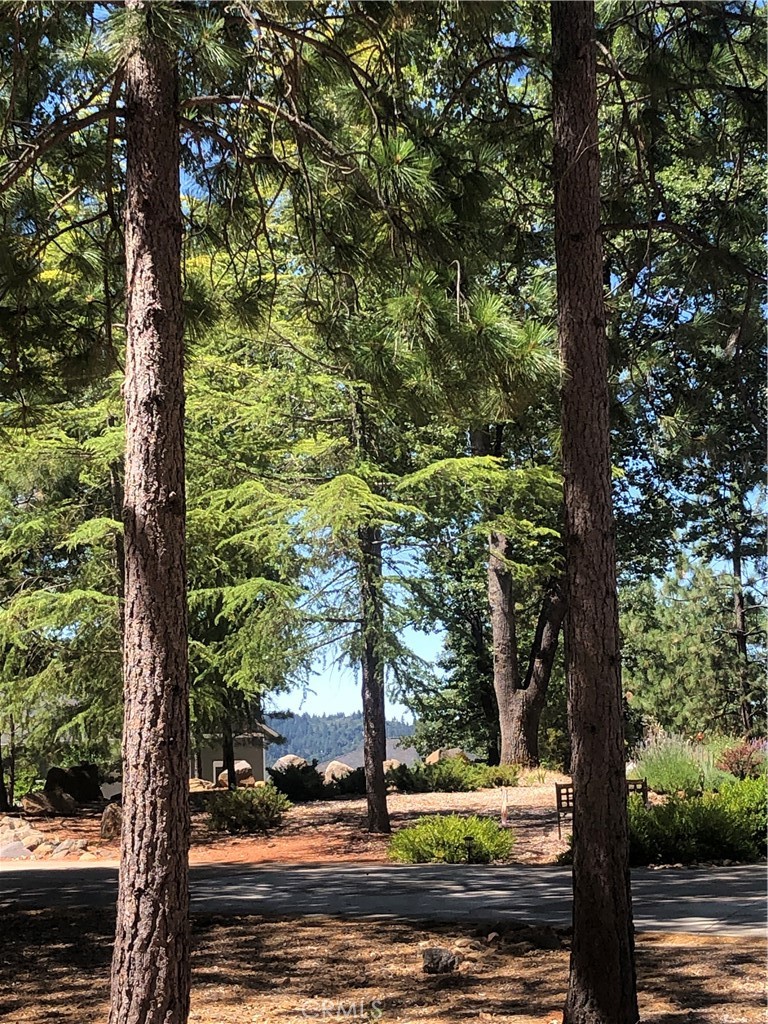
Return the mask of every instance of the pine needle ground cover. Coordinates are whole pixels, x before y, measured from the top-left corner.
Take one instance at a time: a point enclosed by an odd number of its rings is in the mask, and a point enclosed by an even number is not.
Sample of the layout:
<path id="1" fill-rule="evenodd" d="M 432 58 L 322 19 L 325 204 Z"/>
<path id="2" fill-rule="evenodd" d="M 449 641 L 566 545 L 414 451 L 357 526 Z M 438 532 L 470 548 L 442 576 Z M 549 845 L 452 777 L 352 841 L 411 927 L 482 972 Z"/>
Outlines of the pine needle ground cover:
<path id="1" fill-rule="evenodd" d="M 460 1019 L 538 1024 L 560 1019 L 567 979 L 569 951 L 566 935 L 559 950 L 537 949 L 504 928 L 373 921 L 351 922 L 328 918 L 281 920 L 266 917 L 193 917 L 193 978 L 191 1024 L 296 1024 L 308 1020 L 349 1020 L 407 1024 L 453 1024 Z M 6 913 L 0 941 L 0 1018 L 17 1024 L 101 1024 L 106 1018 L 114 920 L 104 912 L 42 912 Z M 706 1024 L 764 1024 L 764 952 L 757 940 L 715 936 L 639 934 L 637 946 L 642 1024 L 680 1024 L 682 1020 Z M 459 970 L 450 980 L 421 973 L 422 948 L 437 945 L 450 948 L 463 956 Z"/>

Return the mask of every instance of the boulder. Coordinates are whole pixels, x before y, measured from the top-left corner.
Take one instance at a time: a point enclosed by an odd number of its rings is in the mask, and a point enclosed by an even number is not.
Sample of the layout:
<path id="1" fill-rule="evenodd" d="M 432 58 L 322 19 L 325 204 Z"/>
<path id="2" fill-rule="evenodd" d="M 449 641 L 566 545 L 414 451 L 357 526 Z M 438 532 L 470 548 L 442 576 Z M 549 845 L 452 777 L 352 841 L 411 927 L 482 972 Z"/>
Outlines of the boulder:
<path id="1" fill-rule="evenodd" d="M 286 754 L 276 760 L 272 767 L 272 771 L 284 771 L 291 767 L 301 768 L 308 767 L 308 762 L 304 758 L 291 754 Z"/>
<path id="2" fill-rule="evenodd" d="M 23 810 L 28 816 L 65 816 L 77 814 L 77 804 L 72 796 L 59 790 L 52 789 L 48 791 L 27 793 L 22 799 Z"/>
<path id="3" fill-rule="evenodd" d="M 30 858 L 32 855 L 32 851 L 19 841 L 13 841 L 0 846 L 0 860 L 21 859 Z"/>
<path id="4" fill-rule="evenodd" d="M 208 780 L 192 777 L 189 782 L 189 790 L 191 793 L 209 791 L 215 789 L 215 784 Z"/>
<path id="5" fill-rule="evenodd" d="M 385 775 L 390 771 L 394 771 L 402 767 L 403 763 L 397 759 L 391 758 L 393 759 L 388 759 L 383 762 L 383 767 Z"/>
<path id="6" fill-rule="evenodd" d="M 120 804 L 113 802 L 108 805 L 102 814 L 100 834 L 102 839 L 111 840 L 119 837 L 122 823 L 122 808 Z"/>
<path id="7" fill-rule="evenodd" d="M 428 754 L 425 760 L 425 764 L 434 764 L 444 760 L 459 758 L 466 762 L 470 760 L 466 753 L 459 748 L 440 748 Z"/>
<path id="8" fill-rule="evenodd" d="M 324 774 L 324 780 L 326 784 L 332 783 L 351 774 L 353 770 L 350 766 L 343 762 L 336 760 L 332 760 L 325 769 Z"/>
<path id="9" fill-rule="evenodd" d="M 443 947 L 430 947 L 423 950 L 423 972 L 430 974 L 448 974 L 457 970 L 461 959 L 461 955 Z"/>
<path id="10" fill-rule="evenodd" d="M 238 786 L 245 785 L 253 785 L 255 781 L 253 778 L 252 767 L 247 761 L 241 760 L 235 761 L 235 772 Z M 220 773 L 217 780 L 217 787 L 228 788 L 228 772 L 225 770 Z M 251 779 L 250 783 L 246 782 L 247 779 Z"/>
<path id="11" fill-rule="evenodd" d="M 98 767 L 94 764 L 83 763 L 66 769 L 55 767 L 50 768 L 47 774 L 44 789 L 45 793 L 59 791 L 69 795 L 79 804 L 102 800 L 102 794 L 98 776 Z"/>

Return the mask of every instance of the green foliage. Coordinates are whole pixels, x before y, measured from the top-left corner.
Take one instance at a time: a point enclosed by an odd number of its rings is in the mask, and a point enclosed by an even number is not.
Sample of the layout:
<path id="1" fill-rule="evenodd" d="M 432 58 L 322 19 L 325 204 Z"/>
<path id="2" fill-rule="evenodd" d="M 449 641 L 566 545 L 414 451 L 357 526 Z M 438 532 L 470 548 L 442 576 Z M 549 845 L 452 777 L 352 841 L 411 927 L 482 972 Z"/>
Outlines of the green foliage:
<path id="1" fill-rule="evenodd" d="M 509 787 L 517 785 L 520 769 L 514 765 L 490 766 L 466 761 L 462 758 L 450 758 L 429 765 L 418 762 L 410 766 L 401 765 L 387 773 L 387 781 L 403 792 L 470 792 L 486 788 Z"/>
<path id="2" fill-rule="evenodd" d="M 768 779 L 764 773 L 757 777 L 725 782 L 719 791 L 718 796 L 723 806 L 738 817 L 745 830 L 760 852 L 764 854 L 768 845 Z"/>
<path id="3" fill-rule="evenodd" d="M 292 802 L 299 803 L 326 799 L 329 795 L 325 786 L 323 777 L 316 769 L 317 761 L 304 765 L 288 765 L 281 769 L 268 769 L 273 785 Z"/>
<path id="4" fill-rule="evenodd" d="M 390 842 L 389 855 L 393 860 L 409 863 L 488 863 L 508 857 L 514 844 L 514 835 L 492 820 L 475 816 L 467 817 L 453 814 L 421 817 L 415 824 L 399 829 Z"/>
<path id="5" fill-rule="evenodd" d="M 330 784 L 325 787 L 327 793 L 343 797 L 358 797 L 365 796 L 367 791 L 366 786 L 365 771 L 363 767 L 358 767 L 346 775 L 340 777 Z"/>
<path id="6" fill-rule="evenodd" d="M 734 795 L 727 797 L 722 794 L 708 793 L 701 797 L 683 798 L 671 797 L 663 804 L 645 808 L 641 798 L 634 796 L 629 801 L 630 849 L 630 864 L 637 865 L 652 863 L 685 863 L 726 859 L 741 861 L 755 861 L 760 853 L 755 837 L 754 803 L 751 794 L 741 797 Z M 762 793 L 764 807 L 765 788 L 763 784 Z M 763 809 L 763 829 L 765 821 L 765 813 Z"/>
<path id="7" fill-rule="evenodd" d="M 727 776 L 715 764 L 717 756 L 712 748 L 702 743 L 694 743 L 677 736 L 658 736 L 649 740 L 638 748 L 636 774 L 648 780 L 649 788 L 654 792 L 672 795 L 681 792 L 689 796 L 708 790 L 717 789 Z"/>
<path id="8" fill-rule="evenodd" d="M 213 794 L 208 804 L 210 828 L 217 831 L 226 831 L 232 834 L 264 832 L 281 824 L 285 813 L 291 806 L 290 801 L 272 785 L 260 787 L 240 789 Z"/>
<path id="9" fill-rule="evenodd" d="M 758 778 L 765 773 L 768 761 L 765 741 L 752 740 L 743 742 L 723 750 L 716 762 L 717 768 L 732 775 L 741 780 Z"/>

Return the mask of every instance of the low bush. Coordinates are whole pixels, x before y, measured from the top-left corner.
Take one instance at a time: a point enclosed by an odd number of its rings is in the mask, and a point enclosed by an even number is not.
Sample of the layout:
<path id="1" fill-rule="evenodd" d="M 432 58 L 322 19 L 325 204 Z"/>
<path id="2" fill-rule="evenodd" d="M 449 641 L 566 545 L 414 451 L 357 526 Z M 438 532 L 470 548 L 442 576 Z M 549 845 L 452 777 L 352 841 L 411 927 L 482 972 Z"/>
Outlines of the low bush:
<path id="1" fill-rule="evenodd" d="M 766 750 L 764 741 L 750 740 L 731 746 L 722 751 L 716 762 L 717 768 L 732 775 L 740 780 L 757 778 L 766 771 Z"/>
<path id="2" fill-rule="evenodd" d="M 323 777 L 316 769 L 317 762 L 313 760 L 313 764 L 299 765 L 290 765 L 282 769 L 268 769 L 273 785 L 293 803 L 298 803 L 326 799 L 331 795 L 326 789 Z"/>
<path id="3" fill-rule="evenodd" d="M 639 748 L 637 755 L 637 775 L 647 778 L 649 787 L 654 792 L 672 795 L 680 793 L 689 796 L 700 794 L 706 790 L 717 790 L 728 778 L 727 774 L 717 767 L 715 752 L 704 744 L 694 744 L 678 736 L 662 736 L 648 741 Z"/>
<path id="4" fill-rule="evenodd" d="M 519 777 L 519 768 L 515 765 L 488 766 L 483 764 L 468 762 L 461 758 L 450 758 L 428 765 L 418 762 L 410 766 L 401 765 L 387 773 L 387 782 L 403 792 L 411 793 L 434 792 L 468 792 L 484 788 L 511 787 L 517 785 Z"/>
<path id="5" fill-rule="evenodd" d="M 514 843 L 514 837 L 510 831 L 502 828 L 493 820 L 476 816 L 466 817 L 453 814 L 425 816 L 413 825 L 405 827 L 396 832 L 390 843 L 389 854 L 393 860 L 409 863 L 486 863 L 508 857 Z"/>
<path id="6" fill-rule="evenodd" d="M 737 810 L 733 803 L 725 800 L 721 794 L 708 793 L 701 797 L 683 798 L 672 796 L 666 803 L 646 808 L 640 797 L 632 797 L 629 802 L 630 848 L 630 864 L 637 865 L 652 863 L 686 863 L 726 859 L 741 861 L 755 861 L 759 855 L 751 823 L 746 812 Z"/>
<path id="7" fill-rule="evenodd" d="M 364 767 L 358 767 L 347 774 L 338 778 L 333 782 L 325 785 L 326 796 L 331 796 L 335 795 L 345 797 L 350 797 L 365 796 L 367 791 L 366 785 L 365 772 Z"/>
<path id="8" fill-rule="evenodd" d="M 741 827 L 751 839 L 759 851 L 764 854 L 768 845 L 768 778 L 763 774 L 757 778 L 726 782 L 718 794 L 718 798 L 725 807 L 739 819 Z"/>
<path id="9" fill-rule="evenodd" d="M 263 832 L 280 825 L 284 814 L 291 806 L 289 800 L 272 785 L 262 787 L 235 790 L 214 794 L 208 805 L 209 811 L 209 827 L 218 831 L 226 831 L 233 834 Z"/>

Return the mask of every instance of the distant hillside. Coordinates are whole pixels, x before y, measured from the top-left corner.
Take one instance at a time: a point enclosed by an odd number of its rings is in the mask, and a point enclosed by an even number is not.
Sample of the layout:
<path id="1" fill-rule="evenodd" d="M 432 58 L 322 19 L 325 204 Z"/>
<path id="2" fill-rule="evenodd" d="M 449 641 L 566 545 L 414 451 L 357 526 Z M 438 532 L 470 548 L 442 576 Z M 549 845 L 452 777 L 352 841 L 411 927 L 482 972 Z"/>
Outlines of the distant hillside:
<path id="1" fill-rule="evenodd" d="M 346 715 L 342 714 L 324 715 L 314 715 L 301 713 L 287 719 L 266 716 L 266 723 L 286 738 L 286 744 L 270 745 L 267 752 L 267 763 L 271 764 L 284 754 L 291 753 L 305 758 L 309 761 L 325 762 L 362 747 L 363 741 L 363 727 L 362 714 Z M 401 736 L 410 736 L 414 728 L 413 724 L 396 719 L 387 722 L 387 735 L 389 740 L 395 740 Z M 395 751 L 391 756 L 404 760 Z"/>
<path id="2" fill-rule="evenodd" d="M 407 745 L 409 740 L 405 739 L 387 739 L 387 759 L 394 759 L 409 765 L 420 758 L 418 753 L 414 747 Z M 330 760 L 337 759 L 353 768 L 364 767 L 364 749 L 362 745 L 350 751 L 340 751 L 333 757 L 319 764 L 317 768 L 324 769 Z M 402 741 L 403 747 L 399 746 Z"/>

